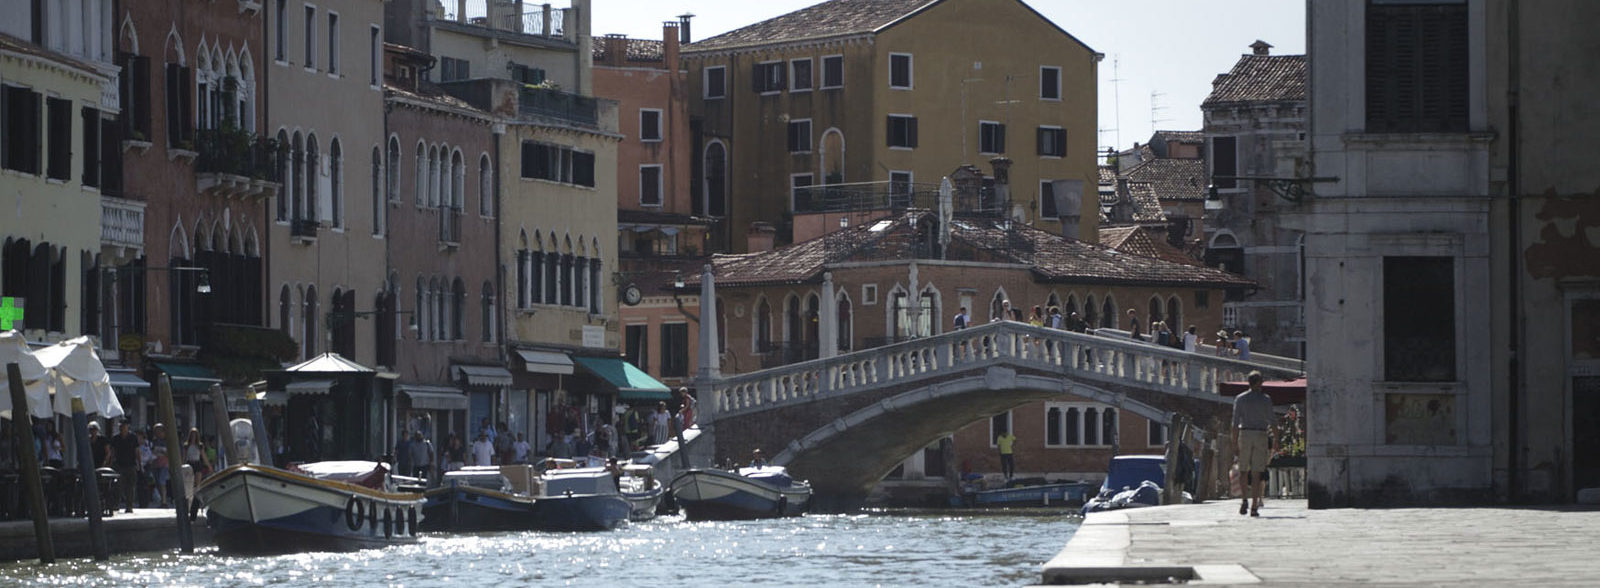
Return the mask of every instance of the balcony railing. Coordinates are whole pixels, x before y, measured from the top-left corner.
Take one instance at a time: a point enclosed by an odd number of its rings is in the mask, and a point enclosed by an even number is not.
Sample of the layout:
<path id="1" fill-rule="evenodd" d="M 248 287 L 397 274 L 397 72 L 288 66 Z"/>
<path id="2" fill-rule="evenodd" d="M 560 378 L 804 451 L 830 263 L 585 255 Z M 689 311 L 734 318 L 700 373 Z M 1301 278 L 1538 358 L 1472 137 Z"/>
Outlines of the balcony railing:
<path id="1" fill-rule="evenodd" d="M 593 127 L 598 124 L 598 101 L 593 98 L 552 89 L 524 86 L 519 97 L 519 112 L 523 115 L 554 118 L 574 123 L 582 126 Z"/>
<path id="2" fill-rule="evenodd" d="M 101 242 L 102 246 L 123 247 L 137 250 L 143 248 L 144 240 L 145 203 L 138 201 L 102 195 L 100 200 L 102 212 L 101 225 Z"/>
<path id="3" fill-rule="evenodd" d="M 461 239 L 461 231 L 462 215 L 461 211 L 453 208 L 444 207 L 439 209 L 439 241 L 445 245 L 458 245 Z"/>
<path id="4" fill-rule="evenodd" d="M 291 236 L 299 238 L 315 239 L 320 228 L 320 223 L 313 219 L 296 218 L 291 220 Z"/>
<path id="5" fill-rule="evenodd" d="M 197 172 L 225 174 L 279 183 L 282 169 L 279 150 L 276 139 L 257 137 L 246 131 L 235 129 L 201 129 L 196 131 L 196 147 L 199 154 L 195 163 Z"/>
<path id="6" fill-rule="evenodd" d="M 552 37 L 561 37 L 565 35 L 565 17 L 568 9 L 557 9 L 546 6 L 515 14 L 506 15 L 502 28 L 508 30 L 525 34 Z"/>
<path id="7" fill-rule="evenodd" d="M 939 185 L 933 184 L 879 181 L 808 186 L 794 189 L 794 213 L 799 214 L 877 210 L 903 210 L 909 208 L 937 210 L 939 205 Z M 979 190 L 956 191 L 952 197 L 953 213 L 958 216 L 1004 217 L 1007 204 L 999 201 L 993 189 L 984 188 Z"/>

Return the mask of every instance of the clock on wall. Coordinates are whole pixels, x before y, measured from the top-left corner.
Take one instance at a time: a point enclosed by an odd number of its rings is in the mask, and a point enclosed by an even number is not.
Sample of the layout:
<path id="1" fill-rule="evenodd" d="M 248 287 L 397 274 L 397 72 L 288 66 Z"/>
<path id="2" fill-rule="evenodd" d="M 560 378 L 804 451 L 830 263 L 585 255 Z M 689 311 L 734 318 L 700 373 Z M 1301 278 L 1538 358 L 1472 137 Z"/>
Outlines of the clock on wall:
<path id="1" fill-rule="evenodd" d="M 622 301 L 629 306 L 634 306 L 640 303 L 642 299 L 642 293 L 636 284 L 629 284 L 624 289 L 622 293 Z"/>

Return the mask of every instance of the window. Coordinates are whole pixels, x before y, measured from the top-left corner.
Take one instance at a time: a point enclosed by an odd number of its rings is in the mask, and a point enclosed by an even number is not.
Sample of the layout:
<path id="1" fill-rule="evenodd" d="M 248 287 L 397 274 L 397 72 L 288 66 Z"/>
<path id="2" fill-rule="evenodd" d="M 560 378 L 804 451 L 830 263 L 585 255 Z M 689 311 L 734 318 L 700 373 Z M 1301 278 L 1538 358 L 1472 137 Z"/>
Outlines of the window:
<path id="1" fill-rule="evenodd" d="M 1096 404 L 1076 403 L 1051 403 L 1046 403 L 1045 441 L 1047 447 L 1110 446 L 1115 444 L 1118 424 L 1117 409 Z"/>
<path id="2" fill-rule="evenodd" d="M 544 69 L 517 64 L 511 64 L 511 78 L 519 83 L 536 85 L 541 84 L 546 80 L 546 73 Z"/>
<path id="3" fill-rule="evenodd" d="M 810 119 L 796 119 L 789 122 L 787 126 L 787 141 L 788 151 L 792 153 L 808 153 L 812 151 L 812 127 Z"/>
<path id="4" fill-rule="evenodd" d="M 887 115 L 887 145 L 892 148 L 915 148 L 917 144 L 917 118 L 909 115 Z"/>
<path id="5" fill-rule="evenodd" d="M 384 159 L 383 151 L 375 144 L 371 151 L 371 187 L 372 209 L 373 235 L 383 235 L 385 228 L 385 209 L 384 204 L 386 200 L 383 165 Z"/>
<path id="6" fill-rule="evenodd" d="M 1059 218 L 1060 214 L 1057 204 L 1054 188 L 1053 180 L 1041 179 L 1039 186 L 1039 203 L 1040 217 L 1045 218 Z"/>
<path id="7" fill-rule="evenodd" d="M 786 73 L 783 61 L 759 63 L 753 66 L 752 79 L 753 88 L 757 93 L 766 94 L 781 92 L 786 86 Z"/>
<path id="8" fill-rule="evenodd" d="M 997 438 L 1007 433 L 1012 432 L 1012 411 L 1008 411 L 993 416 L 990 420 L 990 447 L 995 447 Z"/>
<path id="9" fill-rule="evenodd" d="M 462 80 L 466 80 L 470 78 L 470 62 L 466 60 L 449 57 L 441 57 L 439 60 L 440 82 L 446 82 Z"/>
<path id="10" fill-rule="evenodd" d="M 71 100 L 48 97 L 47 102 L 47 150 L 48 154 L 46 176 L 50 179 L 64 181 L 70 178 L 72 147 L 71 142 L 73 109 Z"/>
<path id="11" fill-rule="evenodd" d="M 327 51 L 328 57 L 327 72 L 331 75 L 338 75 L 340 58 L 339 15 L 331 12 L 327 15 L 328 29 L 328 44 Z"/>
<path id="12" fill-rule="evenodd" d="M 703 97 L 706 99 L 720 99 L 725 97 L 726 91 L 725 67 L 721 66 L 709 67 L 704 70 L 704 78 Z"/>
<path id="13" fill-rule="evenodd" d="M 329 191 L 331 216 L 330 221 L 333 227 L 341 229 L 344 225 L 344 194 L 342 176 L 343 167 L 341 142 L 335 137 L 331 142 L 328 155 L 329 159 Z"/>
<path id="14" fill-rule="evenodd" d="M 890 187 L 891 207 L 899 209 L 910 205 L 913 192 L 913 173 L 909 171 L 891 171 L 889 175 L 890 179 Z"/>
<path id="15" fill-rule="evenodd" d="M 1462 132 L 1467 130 L 1469 103 L 1468 81 L 1469 77 L 1467 2 L 1463 0 L 1406 1 L 1371 0 L 1366 8 L 1366 131 L 1376 133 L 1419 132 Z"/>
<path id="16" fill-rule="evenodd" d="M 494 216 L 494 190 L 492 165 L 488 153 L 480 155 L 479 168 L 479 187 L 478 194 L 480 206 L 479 211 L 481 216 L 488 217 Z"/>
<path id="17" fill-rule="evenodd" d="M 1195 305 L 1197 309 L 1209 309 L 1209 291 L 1201 290 L 1196 290 L 1194 293 Z"/>
<path id="18" fill-rule="evenodd" d="M 382 58 L 382 40 L 380 27 L 372 25 L 369 32 L 369 84 L 374 87 L 380 86 L 380 78 L 382 71 L 381 56 Z"/>
<path id="19" fill-rule="evenodd" d="M 625 325 L 625 356 L 627 360 L 640 370 L 649 372 L 648 324 Z"/>
<path id="20" fill-rule="evenodd" d="M 686 323 L 674 323 L 661 325 L 661 376 L 682 378 L 688 376 L 688 327 Z"/>
<path id="21" fill-rule="evenodd" d="M 191 91 L 187 90 L 192 87 L 191 80 L 192 76 L 190 68 L 169 62 L 166 66 L 166 96 L 167 138 L 168 146 L 186 148 L 185 144 L 192 144 L 193 118 Z"/>
<path id="22" fill-rule="evenodd" d="M 843 55 L 834 55 L 822 57 L 822 78 L 821 89 L 842 88 L 844 84 L 843 71 Z"/>
<path id="23" fill-rule="evenodd" d="M 134 140 L 149 141 L 151 131 L 150 78 L 150 61 L 148 57 L 124 53 L 120 53 L 119 58 L 122 73 L 119 79 L 119 92 L 125 126 L 124 132 Z"/>
<path id="24" fill-rule="evenodd" d="M 790 210 L 795 210 L 795 202 L 802 202 L 808 200 L 810 197 L 808 188 L 814 184 L 814 175 L 810 173 L 801 173 L 799 174 L 791 174 Z"/>
<path id="25" fill-rule="evenodd" d="M 547 144 L 524 140 L 521 155 L 521 177 L 525 179 L 539 179 L 594 188 L 594 154 L 575 150 L 568 147 Z"/>
<path id="26" fill-rule="evenodd" d="M 1066 133 L 1063 128 L 1051 126 L 1040 126 L 1037 130 L 1037 154 L 1041 156 L 1054 157 L 1064 157 L 1066 153 Z"/>
<path id="27" fill-rule="evenodd" d="M 890 53 L 890 77 L 889 84 L 892 89 L 911 89 L 913 85 L 913 77 L 912 54 Z"/>
<path id="28" fill-rule="evenodd" d="M 497 340 L 496 325 L 496 298 L 493 282 L 485 281 L 482 285 L 482 303 L 481 324 L 482 328 L 481 343 L 492 343 Z"/>
<path id="29" fill-rule="evenodd" d="M 286 49 L 288 41 L 287 36 L 287 31 L 288 25 L 287 18 L 287 0 L 276 0 L 275 17 L 275 59 L 280 62 L 286 62 L 288 58 L 286 53 Z"/>
<path id="30" fill-rule="evenodd" d="M 1061 68 L 1053 66 L 1040 66 L 1040 98 L 1044 100 L 1060 100 L 1061 96 Z"/>
<path id="31" fill-rule="evenodd" d="M 387 163 L 385 185 L 387 199 L 391 202 L 399 202 L 399 185 L 401 170 L 401 157 L 399 141 L 397 137 L 391 137 L 388 143 L 387 152 Z"/>
<path id="32" fill-rule="evenodd" d="M 652 207 L 658 207 L 662 205 L 662 166 L 658 164 L 640 165 L 639 172 L 639 202 L 641 206 Z"/>
<path id="33" fill-rule="evenodd" d="M 1168 425 L 1152 420 L 1147 420 L 1147 446 L 1152 447 L 1164 447 L 1168 440 Z"/>
<path id="34" fill-rule="evenodd" d="M 1211 146 L 1212 176 L 1212 182 L 1218 189 L 1229 189 L 1237 187 L 1237 180 L 1231 178 L 1237 175 L 1237 166 L 1236 137 L 1213 137 Z"/>
<path id="35" fill-rule="evenodd" d="M 794 59 L 790 63 L 791 92 L 806 92 L 811 90 L 813 85 L 812 62 L 811 58 Z"/>
<path id="36" fill-rule="evenodd" d="M 662 111 L 659 109 L 640 109 L 639 114 L 640 127 L 639 136 L 640 140 L 644 142 L 658 142 L 662 140 Z"/>
<path id="37" fill-rule="evenodd" d="M 304 41 L 303 64 L 306 69 L 314 70 L 316 66 L 316 7 L 309 5 L 304 5 L 305 18 L 304 25 Z"/>
<path id="38" fill-rule="evenodd" d="M 864 284 L 862 287 L 862 303 L 865 305 L 877 305 L 878 289 L 876 284 Z"/>
<path id="39" fill-rule="evenodd" d="M 1450 257 L 1385 257 L 1383 261 L 1383 314 L 1384 378 L 1388 381 L 1419 382 L 1446 382 L 1456 380 L 1456 334 L 1454 260 Z"/>
<path id="40" fill-rule="evenodd" d="M 1005 124 L 991 121 L 979 121 L 980 154 L 1001 154 L 1005 152 Z"/>
<path id="41" fill-rule="evenodd" d="M 101 156 L 105 147 L 102 143 L 102 122 L 99 110 L 86 107 L 81 109 L 82 125 L 82 137 L 81 150 L 83 154 L 81 183 L 86 187 L 101 187 Z"/>
<path id="42" fill-rule="evenodd" d="M 3 168 L 29 174 L 39 174 L 40 168 L 41 128 L 41 95 L 26 88 L 5 85 L 0 100 L 0 110 L 4 111 L 0 118 L 0 143 L 3 147 Z"/>

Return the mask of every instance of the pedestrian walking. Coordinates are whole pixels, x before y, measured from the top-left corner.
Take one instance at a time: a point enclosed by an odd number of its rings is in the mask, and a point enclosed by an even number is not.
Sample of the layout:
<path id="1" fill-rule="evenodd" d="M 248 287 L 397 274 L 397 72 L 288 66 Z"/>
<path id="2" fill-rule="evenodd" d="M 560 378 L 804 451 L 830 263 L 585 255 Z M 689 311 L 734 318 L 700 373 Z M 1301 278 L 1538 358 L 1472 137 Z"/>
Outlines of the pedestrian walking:
<path id="1" fill-rule="evenodd" d="M 417 431 L 412 434 L 411 442 L 408 447 L 411 463 L 413 467 L 413 474 L 417 477 L 423 479 L 431 479 L 432 464 L 435 460 L 435 452 L 432 443 L 424 437 L 422 431 Z"/>
<path id="2" fill-rule="evenodd" d="M 1233 344 L 1235 353 L 1241 361 L 1250 361 L 1250 339 L 1243 334 L 1242 331 L 1235 330 L 1233 333 Z"/>
<path id="3" fill-rule="evenodd" d="M 967 307 L 963 306 L 958 311 L 953 320 L 953 328 L 957 330 L 966 328 L 970 324 L 970 319 Z"/>
<path id="4" fill-rule="evenodd" d="M 1258 517 L 1263 501 L 1267 464 L 1271 454 L 1276 450 L 1275 427 L 1271 399 L 1262 389 L 1263 377 L 1259 371 L 1252 371 L 1248 376 L 1249 389 L 1234 398 L 1231 429 L 1239 470 L 1246 486 L 1246 496 L 1242 497 L 1239 513 Z"/>
<path id="5" fill-rule="evenodd" d="M 132 432 L 129 424 L 125 419 L 119 426 L 119 434 L 111 440 L 111 458 L 114 468 L 118 474 L 119 498 L 125 513 L 131 513 L 136 496 L 137 484 L 140 473 L 139 440 Z"/>

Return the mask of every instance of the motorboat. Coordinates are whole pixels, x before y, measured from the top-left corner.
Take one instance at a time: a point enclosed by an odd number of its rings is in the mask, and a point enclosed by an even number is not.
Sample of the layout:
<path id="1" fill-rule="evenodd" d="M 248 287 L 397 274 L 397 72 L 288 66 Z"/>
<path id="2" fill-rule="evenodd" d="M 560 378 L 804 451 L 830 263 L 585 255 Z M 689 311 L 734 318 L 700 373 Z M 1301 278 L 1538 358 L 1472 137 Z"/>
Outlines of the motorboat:
<path id="1" fill-rule="evenodd" d="M 677 504 L 688 520 L 743 520 L 799 516 L 809 509 L 813 491 L 808 482 L 795 480 L 780 466 L 745 467 L 734 471 L 715 469 L 692 469 L 677 476 L 671 483 L 671 490 Z"/>
<path id="2" fill-rule="evenodd" d="M 1165 457 L 1161 455 L 1125 455 L 1113 457 L 1108 466 L 1107 475 L 1097 494 L 1086 502 L 1080 512 L 1084 513 L 1137 507 L 1161 505 L 1162 488 L 1165 483 Z"/>
<path id="3" fill-rule="evenodd" d="M 633 509 L 630 501 L 623 496 L 611 471 L 601 467 L 547 469 L 539 478 L 540 491 L 534 502 L 536 528 L 543 530 L 567 531 L 610 530 L 622 525 L 629 519 Z"/>
<path id="4" fill-rule="evenodd" d="M 367 461 L 330 461 L 303 464 L 286 469 L 256 464 L 242 464 L 229 467 L 203 480 L 195 492 L 207 509 L 207 524 L 220 551 L 232 553 L 288 553 L 314 551 L 348 551 L 415 542 L 419 523 L 422 519 L 423 496 L 396 491 L 385 464 Z"/>
<path id="5" fill-rule="evenodd" d="M 532 465 L 473 466 L 445 473 L 441 478 L 441 486 L 425 491 L 424 517 L 420 530 L 430 532 L 439 531 L 462 532 L 506 530 L 530 530 L 538 527 L 538 513 L 535 502 L 539 484 Z"/>
<path id="6" fill-rule="evenodd" d="M 1008 483 L 1006 487 L 990 489 L 972 489 L 955 498 L 959 506 L 980 507 L 1080 507 L 1099 490 L 1099 484 L 1082 481 L 1062 481 L 1052 482 L 1040 479 L 1018 480 Z"/>
<path id="7" fill-rule="evenodd" d="M 662 483 L 654 478 L 652 466 L 643 464 L 630 464 L 622 468 L 624 474 L 617 479 L 620 492 L 630 505 L 629 520 L 635 522 L 650 520 L 657 515 L 666 491 Z"/>

